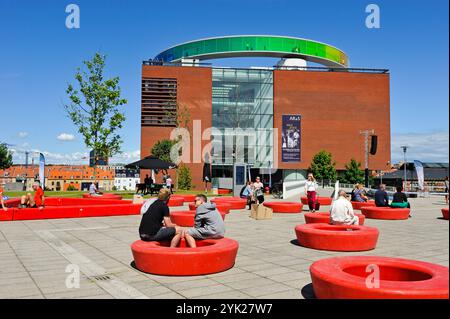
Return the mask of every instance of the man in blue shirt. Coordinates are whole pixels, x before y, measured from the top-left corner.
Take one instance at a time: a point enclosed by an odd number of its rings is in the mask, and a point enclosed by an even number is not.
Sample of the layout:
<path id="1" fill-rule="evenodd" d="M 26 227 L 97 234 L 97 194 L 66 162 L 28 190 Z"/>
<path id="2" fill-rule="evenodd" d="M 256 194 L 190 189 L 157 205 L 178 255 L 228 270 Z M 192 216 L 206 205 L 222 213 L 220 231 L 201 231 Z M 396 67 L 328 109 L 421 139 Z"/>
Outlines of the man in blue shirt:
<path id="1" fill-rule="evenodd" d="M 388 207 L 389 205 L 389 200 L 387 192 L 385 190 L 385 185 L 380 183 L 379 190 L 376 191 L 374 196 L 375 198 L 375 205 L 378 207 Z"/>

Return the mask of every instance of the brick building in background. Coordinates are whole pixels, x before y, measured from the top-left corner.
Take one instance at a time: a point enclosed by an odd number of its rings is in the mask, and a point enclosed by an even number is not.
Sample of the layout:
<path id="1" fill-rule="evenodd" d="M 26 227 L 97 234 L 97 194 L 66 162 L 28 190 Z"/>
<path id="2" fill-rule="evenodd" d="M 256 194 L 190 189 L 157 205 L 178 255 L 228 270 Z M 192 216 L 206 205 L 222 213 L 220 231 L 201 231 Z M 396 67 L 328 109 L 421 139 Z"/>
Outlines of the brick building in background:
<path id="1" fill-rule="evenodd" d="M 94 169 L 87 165 L 47 165 L 45 168 L 45 188 L 52 191 L 65 191 L 69 188 L 76 190 L 88 190 L 89 186 L 94 179 Z M 32 183 L 39 180 L 39 166 L 35 165 L 28 165 L 28 168 L 23 165 L 14 165 L 5 170 L 0 170 L 0 185 L 6 185 L 16 183 L 23 183 L 28 191 L 32 189 Z M 110 191 L 114 188 L 115 170 L 107 167 L 98 166 L 96 172 L 96 178 L 99 188 L 106 191 Z"/>
<path id="2" fill-rule="evenodd" d="M 149 156 L 152 147 L 158 140 L 168 139 L 176 124 L 176 114 L 177 106 L 188 110 L 190 117 L 190 130 L 195 136 L 194 120 L 201 120 L 201 134 L 206 128 L 213 127 L 211 134 L 204 133 L 201 140 L 190 137 L 190 162 L 185 164 L 191 169 L 195 188 L 200 189 L 202 185 L 203 159 L 198 146 L 212 155 L 212 177 L 231 177 L 233 164 L 238 161 L 252 165 L 252 176 L 266 172 L 265 168 L 277 168 L 277 172 L 272 172 L 271 181 L 303 179 L 314 155 L 321 150 L 331 151 L 337 170 L 343 170 L 352 157 L 364 165 L 365 159 L 365 141 L 361 131 L 371 130 L 378 138 L 376 155 L 369 155 L 369 170 L 387 170 L 390 160 L 390 112 L 389 71 L 384 69 L 356 69 L 348 67 L 348 58 L 343 52 L 331 46 L 315 41 L 288 37 L 266 36 L 233 36 L 194 41 L 175 46 L 159 54 L 153 59 L 142 64 L 141 147 L 141 157 Z M 198 63 L 202 59 L 248 56 L 267 56 L 283 58 L 277 66 L 268 68 L 226 68 Z M 299 117 L 300 137 L 299 154 L 287 161 L 282 159 L 282 144 L 283 116 L 295 115 Z M 230 136 L 226 129 L 236 127 L 265 133 L 262 138 L 234 133 Z M 237 159 L 236 144 L 240 137 L 244 144 L 241 157 Z M 323 64 L 325 67 L 311 67 L 306 65 L 306 61 Z M 231 138 L 232 142 L 227 149 L 226 140 Z"/>

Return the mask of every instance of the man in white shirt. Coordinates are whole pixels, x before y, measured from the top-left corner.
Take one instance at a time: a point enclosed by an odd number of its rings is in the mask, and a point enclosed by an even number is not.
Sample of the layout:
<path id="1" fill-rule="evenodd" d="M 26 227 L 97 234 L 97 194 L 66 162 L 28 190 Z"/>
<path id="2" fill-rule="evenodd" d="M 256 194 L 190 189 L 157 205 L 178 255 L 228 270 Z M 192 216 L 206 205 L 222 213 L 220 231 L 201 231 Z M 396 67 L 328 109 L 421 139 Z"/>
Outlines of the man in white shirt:
<path id="1" fill-rule="evenodd" d="M 92 196 L 102 196 L 102 193 L 98 191 L 98 190 L 95 184 L 95 180 L 94 182 L 93 180 L 89 188 L 89 194 Z"/>
<path id="2" fill-rule="evenodd" d="M 348 200 L 346 192 L 344 190 L 340 190 L 338 194 L 338 199 L 334 201 L 331 207 L 330 212 L 330 223 L 336 225 L 359 225 L 359 218 L 355 215 L 350 201 Z"/>

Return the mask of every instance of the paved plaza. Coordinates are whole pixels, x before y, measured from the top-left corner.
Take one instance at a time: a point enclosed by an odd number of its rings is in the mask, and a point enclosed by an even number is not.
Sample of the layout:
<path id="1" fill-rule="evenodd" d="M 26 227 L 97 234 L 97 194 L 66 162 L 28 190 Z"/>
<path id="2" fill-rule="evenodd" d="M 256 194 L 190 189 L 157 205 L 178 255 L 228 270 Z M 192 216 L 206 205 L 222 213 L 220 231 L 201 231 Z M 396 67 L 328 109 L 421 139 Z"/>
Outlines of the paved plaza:
<path id="1" fill-rule="evenodd" d="M 377 247 L 374 251 L 352 253 L 333 252 L 313 250 L 296 245 L 294 227 L 305 222 L 303 214 L 275 214 L 271 220 L 256 220 L 249 218 L 249 210 L 233 211 L 226 216 L 226 236 L 238 241 L 240 245 L 235 266 L 230 270 L 212 275 L 189 277 L 173 277 L 145 274 L 133 268 L 130 244 L 138 238 L 138 227 L 142 216 L 126 216 L 93 218 L 28 221 L 0 222 L 0 298 L 158 298 L 162 299 L 177 298 L 303 298 L 311 296 L 309 268 L 313 261 L 333 256 L 358 255 L 372 255 L 407 258 L 449 266 L 449 222 L 442 219 L 441 208 L 445 207 L 443 195 L 410 199 L 413 217 L 402 221 L 376 220 L 366 219 L 366 225 L 379 228 L 380 234 Z M 67 288 L 66 282 L 73 273 L 74 267 L 79 267 L 81 275 L 79 288 Z M 325 196 L 331 193 L 330 189 L 320 189 L 320 195 Z M 320 211 L 326 211 L 330 207 L 324 206 Z M 266 201 L 277 201 L 268 196 Z M 171 210 L 187 210 L 179 207 Z"/>

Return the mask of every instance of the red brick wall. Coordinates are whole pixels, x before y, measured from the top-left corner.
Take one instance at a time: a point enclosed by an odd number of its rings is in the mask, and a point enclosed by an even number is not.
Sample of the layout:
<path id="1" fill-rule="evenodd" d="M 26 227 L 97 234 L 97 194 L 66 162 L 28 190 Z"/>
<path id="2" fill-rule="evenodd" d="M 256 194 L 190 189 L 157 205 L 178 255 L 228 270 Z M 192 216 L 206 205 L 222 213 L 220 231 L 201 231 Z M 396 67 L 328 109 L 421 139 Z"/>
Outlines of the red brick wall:
<path id="1" fill-rule="evenodd" d="M 390 109 L 389 86 L 389 74 L 376 74 L 341 72 L 319 72 L 276 70 L 274 74 L 274 127 L 281 129 L 283 114 L 298 114 L 302 116 L 301 163 L 282 163 L 280 146 L 278 153 L 279 168 L 290 169 L 304 169 L 308 167 L 313 156 L 322 149 L 331 152 L 337 164 L 337 169 L 342 169 L 352 156 L 364 166 L 364 141 L 363 136 L 359 134 L 359 130 L 374 129 L 378 139 L 378 147 L 376 155 L 369 155 L 369 169 L 387 169 L 386 161 L 390 161 Z M 279 130 L 279 140 L 281 140 L 281 130 Z"/>
<path id="2" fill-rule="evenodd" d="M 177 93 L 177 100 L 181 107 L 185 107 L 189 110 L 191 121 L 196 120 L 201 120 L 202 131 L 212 126 L 212 72 L 211 68 L 196 67 L 152 66 L 142 66 L 142 77 L 177 78 L 178 82 Z M 150 155 L 151 148 L 158 140 L 169 138 L 172 127 L 167 128 L 161 127 L 141 127 L 141 158 Z M 191 169 L 193 180 L 193 185 L 198 189 L 202 189 L 202 175 L 203 163 L 186 164 Z M 168 172 L 175 181 L 175 169 Z M 193 160 L 192 138 L 191 139 L 191 163 Z M 209 141 L 201 141 L 202 149 Z M 156 180 L 160 182 L 161 174 L 160 173 Z M 147 172 L 143 171 L 142 180 Z M 192 133 L 192 125 L 190 128 Z"/>
<path id="3" fill-rule="evenodd" d="M 377 154 L 369 157 L 369 169 L 387 169 L 386 161 L 390 161 L 390 119 L 389 74 L 377 74 L 334 72 L 282 71 L 277 69 L 274 73 L 274 128 L 281 128 L 282 114 L 300 114 L 302 118 L 302 163 L 282 163 L 279 143 L 278 159 L 279 169 L 304 169 L 308 167 L 314 154 L 323 149 L 332 153 L 339 169 L 343 169 L 345 164 L 353 157 L 364 165 L 364 142 L 359 130 L 374 129 L 378 139 L 378 147 Z M 192 120 L 201 120 L 202 130 L 211 126 L 212 90 L 212 73 L 210 68 L 161 66 L 142 66 L 142 77 L 178 78 L 178 103 L 188 108 Z M 173 128 L 155 127 L 141 127 L 141 158 L 149 155 L 152 147 L 158 140 L 169 137 Z M 192 170 L 194 188 L 202 189 L 202 163 L 186 164 Z M 175 170 L 169 172 L 175 180 Z M 202 141 L 202 148 L 210 141 Z M 192 144 L 191 139 L 191 162 L 193 157 Z M 161 182 L 159 174 L 156 181 Z M 147 172 L 143 171 L 142 180 Z"/>

